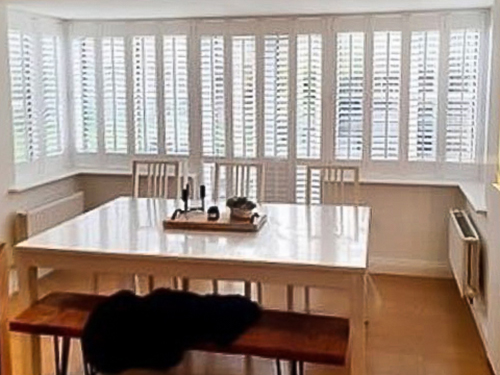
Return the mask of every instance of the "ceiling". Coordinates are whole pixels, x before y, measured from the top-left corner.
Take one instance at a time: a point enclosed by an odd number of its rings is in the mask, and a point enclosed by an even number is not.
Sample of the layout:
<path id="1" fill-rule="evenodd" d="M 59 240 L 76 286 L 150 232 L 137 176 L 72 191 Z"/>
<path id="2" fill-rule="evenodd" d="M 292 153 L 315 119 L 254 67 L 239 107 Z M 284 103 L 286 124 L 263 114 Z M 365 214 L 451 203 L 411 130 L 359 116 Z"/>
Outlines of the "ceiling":
<path id="1" fill-rule="evenodd" d="M 385 12 L 419 10 L 451 9 L 481 7 L 490 7 L 494 0 L 7 0 L 11 7 L 17 9 L 65 19 L 139 19 L 162 18 L 207 17 L 307 14 L 334 13 L 332 14 L 349 13 Z"/>

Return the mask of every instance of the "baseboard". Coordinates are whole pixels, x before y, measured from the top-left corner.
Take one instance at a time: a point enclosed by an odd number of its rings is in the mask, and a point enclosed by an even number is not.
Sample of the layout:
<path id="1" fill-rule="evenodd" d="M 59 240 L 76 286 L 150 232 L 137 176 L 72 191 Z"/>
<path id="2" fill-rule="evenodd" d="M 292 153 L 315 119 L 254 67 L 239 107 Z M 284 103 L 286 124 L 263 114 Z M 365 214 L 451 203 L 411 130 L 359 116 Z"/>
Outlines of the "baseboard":
<path id="1" fill-rule="evenodd" d="M 370 257 L 369 272 L 373 274 L 388 274 L 425 277 L 442 278 L 453 278 L 447 262 L 436 262 L 423 260 L 405 259 L 378 257 Z"/>

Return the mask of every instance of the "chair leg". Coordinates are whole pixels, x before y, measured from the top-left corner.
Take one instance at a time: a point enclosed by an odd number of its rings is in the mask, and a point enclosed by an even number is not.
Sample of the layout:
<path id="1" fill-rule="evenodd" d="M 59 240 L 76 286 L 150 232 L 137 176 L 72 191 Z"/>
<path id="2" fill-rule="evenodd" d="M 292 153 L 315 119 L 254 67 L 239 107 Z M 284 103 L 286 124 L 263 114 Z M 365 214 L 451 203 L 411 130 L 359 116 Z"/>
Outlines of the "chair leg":
<path id="1" fill-rule="evenodd" d="M 155 288 L 155 278 L 152 276 L 148 276 L 148 292 L 151 293 Z"/>
<path id="2" fill-rule="evenodd" d="M 244 284 L 244 294 L 246 298 L 250 299 L 252 298 L 251 283 L 246 281 Z"/>
<path id="3" fill-rule="evenodd" d="M 95 273 L 93 273 L 92 276 L 91 287 L 91 291 L 95 294 L 99 294 L 99 274 Z"/>
<path id="4" fill-rule="evenodd" d="M 214 295 L 220 294 L 219 293 L 219 287 L 218 280 L 212 280 L 212 291 Z"/>
<path id="5" fill-rule="evenodd" d="M 175 277 L 173 277 L 172 280 L 172 285 L 174 290 L 179 290 L 179 278 Z"/>
<path id="6" fill-rule="evenodd" d="M 67 375 L 68 371 L 69 360 L 69 356 L 71 339 L 67 337 L 62 337 L 62 348 L 60 349 L 59 337 L 54 335 L 54 347 L 55 363 L 56 375 Z"/>
<path id="7" fill-rule="evenodd" d="M 305 363 L 302 361 L 301 360 L 298 364 L 298 369 L 299 375 L 304 375 L 305 373 Z"/>
<path id="8" fill-rule="evenodd" d="M 311 310 L 310 309 L 310 287 L 306 286 L 304 288 L 304 305 L 305 313 L 310 314 Z"/>
<path id="9" fill-rule="evenodd" d="M 298 365 L 297 367 L 297 362 L 295 361 L 290 361 L 290 375 L 298 375 L 297 369 Z"/>
<path id="10" fill-rule="evenodd" d="M 263 304 L 263 287 L 262 283 L 258 282 L 257 285 L 257 300 L 258 304 L 262 306 Z"/>
<path id="11" fill-rule="evenodd" d="M 134 275 L 136 274 L 132 275 L 131 281 L 132 291 L 135 293 L 133 294 L 138 294 L 139 290 L 140 292 L 139 283 L 139 279 L 138 275 Z"/>
<path id="12" fill-rule="evenodd" d="M 182 285 L 182 290 L 185 291 L 189 291 L 189 279 L 185 278 L 184 278 L 181 279 Z"/>

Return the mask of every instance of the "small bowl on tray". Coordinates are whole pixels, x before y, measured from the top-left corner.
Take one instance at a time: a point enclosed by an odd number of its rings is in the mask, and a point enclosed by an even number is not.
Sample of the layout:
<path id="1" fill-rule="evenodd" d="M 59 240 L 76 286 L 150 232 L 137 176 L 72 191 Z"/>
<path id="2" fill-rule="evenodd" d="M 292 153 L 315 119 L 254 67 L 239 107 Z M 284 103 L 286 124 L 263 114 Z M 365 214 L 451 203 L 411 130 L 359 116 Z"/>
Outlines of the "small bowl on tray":
<path id="1" fill-rule="evenodd" d="M 230 211 L 230 215 L 231 219 L 235 220 L 244 221 L 251 221 L 254 211 L 257 206 L 255 203 L 249 200 L 245 197 L 232 197 L 227 200 L 226 204 Z"/>

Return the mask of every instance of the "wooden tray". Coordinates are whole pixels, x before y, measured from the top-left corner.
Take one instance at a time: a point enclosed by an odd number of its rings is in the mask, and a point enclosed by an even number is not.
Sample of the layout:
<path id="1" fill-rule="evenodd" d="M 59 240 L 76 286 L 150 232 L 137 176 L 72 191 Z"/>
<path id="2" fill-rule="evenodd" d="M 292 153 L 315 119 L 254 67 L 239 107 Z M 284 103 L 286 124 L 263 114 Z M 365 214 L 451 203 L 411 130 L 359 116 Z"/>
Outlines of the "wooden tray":
<path id="1" fill-rule="evenodd" d="M 263 214 L 252 223 L 248 221 L 237 220 L 231 219 L 229 213 L 221 213 L 221 218 L 217 221 L 207 221 L 207 213 L 200 213 L 192 212 L 187 215 L 182 215 L 175 220 L 167 219 L 163 221 L 164 229 L 192 230 L 207 231 L 245 232 L 258 232 L 267 221 L 267 215 Z"/>

